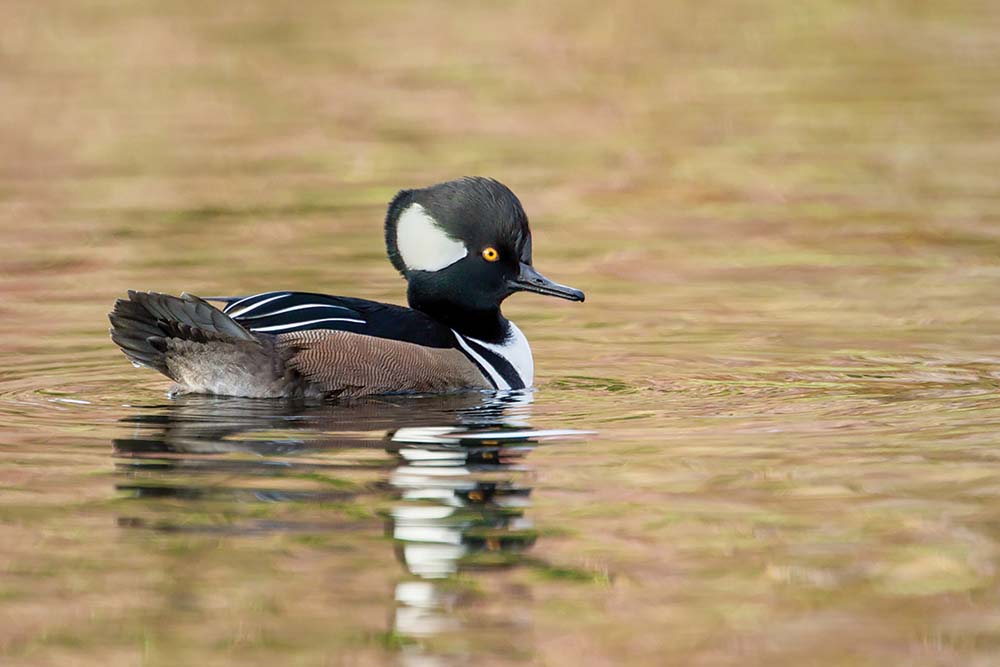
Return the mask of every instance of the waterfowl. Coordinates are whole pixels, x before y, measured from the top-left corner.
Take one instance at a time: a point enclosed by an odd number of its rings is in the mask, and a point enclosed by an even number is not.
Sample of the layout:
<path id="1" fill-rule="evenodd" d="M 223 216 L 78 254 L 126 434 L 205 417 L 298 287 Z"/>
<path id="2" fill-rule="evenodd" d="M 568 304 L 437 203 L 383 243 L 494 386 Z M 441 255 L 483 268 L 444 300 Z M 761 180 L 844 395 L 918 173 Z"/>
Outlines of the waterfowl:
<path id="1" fill-rule="evenodd" d="M 356 298 L 280 290 L 247 296 L 202 298 L 184 293 L 179 296 L 130 290 L 126 299 L 117 299 L 110 315 L 112 339 L 135 365 L 153 368 L 175 381 L 174 392 L 256 397 L 347 397 L 399 393 L 430 393 L 478 389 L 510 390 L 530 387 L 534 380 L 533 356 L 525 335 L 501 313 L 501 303 L 514 292 L 525 291 L 581 302 L 585 299 L 582 291 L 550 281 L 533 268 L 529 221 L 515 193 L 496 180 L 476 176 L 399 192 L 389 205 L 385 221 L 385 239 L 389 260 L 407 281 L 407 307 Z"/>

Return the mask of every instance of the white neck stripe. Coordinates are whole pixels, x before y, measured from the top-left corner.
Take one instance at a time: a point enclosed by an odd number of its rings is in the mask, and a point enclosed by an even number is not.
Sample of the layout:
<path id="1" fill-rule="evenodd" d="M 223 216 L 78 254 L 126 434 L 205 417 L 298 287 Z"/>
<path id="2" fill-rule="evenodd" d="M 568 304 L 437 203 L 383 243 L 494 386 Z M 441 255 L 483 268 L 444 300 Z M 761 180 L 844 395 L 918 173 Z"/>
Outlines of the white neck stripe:
<path id="1" fill-rule="evenodd" d="M 510 364 L 526 389 L 532 386 L 534 377 L 533 358 L 529 343 L 521 330 L 512 322 L 508 321 L 508 331 L 507 338 L 500 344 L 490 343 L 469 337 L 468 340 L 498 355 Z"/>
<path id="2" fill-rule="evenodd" d="M 474 359 L 487 375 L 494 387 L 499 390 L 510 390 L 510 385 L 495 368 L 478 353 L 469 346 L 461 335 L 457 332 L 452 330 L 455 337 L 460 346 L 468 355 Z"/>

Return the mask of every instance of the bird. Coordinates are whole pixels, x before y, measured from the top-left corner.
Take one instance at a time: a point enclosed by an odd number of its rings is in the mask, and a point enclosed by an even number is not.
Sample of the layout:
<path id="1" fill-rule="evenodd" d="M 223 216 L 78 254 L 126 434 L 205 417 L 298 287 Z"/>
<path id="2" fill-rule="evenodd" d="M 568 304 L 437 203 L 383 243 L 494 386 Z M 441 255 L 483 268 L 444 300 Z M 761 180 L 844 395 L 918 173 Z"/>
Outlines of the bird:
<path id="1" fill-rule="evenodd" d="M 109 315 L 111 339 L 135 365 L 155 369 L 175 382 L 170 392 L 264 398 L 302 398 L 343 399 L 386 394 L 428 394 L 469 390 L 500 391 L 529 389 L 535 381 L 532 351 L 522 330 L 501 314 L 501 303 L 515 292 L 529 292 L 583 303 L 584 292 L 549 280 L 534 268 L 529 220 L 517 196 L 497 179 L 467 177 L 416 189 L 401 190 L 389 203 L 383 228 L 388 259 L 407 282 L 407 307 L 351 297 L 279 289 L 248 296 L 202 298 L 184 292 L 177 296 L 151 291 L 128 291 L 127 298 L 117 299 Z"/>

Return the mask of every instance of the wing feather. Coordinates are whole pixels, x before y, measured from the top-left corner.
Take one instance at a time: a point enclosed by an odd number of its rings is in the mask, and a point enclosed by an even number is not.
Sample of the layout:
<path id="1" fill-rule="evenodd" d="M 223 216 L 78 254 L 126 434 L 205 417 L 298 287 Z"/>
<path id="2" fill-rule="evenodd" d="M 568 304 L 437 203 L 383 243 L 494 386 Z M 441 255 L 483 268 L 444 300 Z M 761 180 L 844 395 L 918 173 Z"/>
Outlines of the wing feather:
<path id="1" fill-rule="evenodd" d="M 345 397 L 375 394 L 439 392 L 467 389 L 488 389 L 492 387 L 479 370 L 461 351 L 453 348 L 433 348 L 407 342 L 342 331 L 313 330 L 277 335 L 277 347 L 288 353 L 288 364 L 322 392 Z"/>
<path id="2" fill-rule="evenodd" d="M 400 306 L 361 299 L 305 292 L 273 291 L 246 297 L 231 297 L 219 300 L 228 302 L 222 311 L 245 328 L 256 333 L 277 335 L 302 331 L 321 330 L 346 331 L 375 337 L 404 341 L 437 348 L 455 348 L 454 337 L 448 328 L 422 312 Z"/>

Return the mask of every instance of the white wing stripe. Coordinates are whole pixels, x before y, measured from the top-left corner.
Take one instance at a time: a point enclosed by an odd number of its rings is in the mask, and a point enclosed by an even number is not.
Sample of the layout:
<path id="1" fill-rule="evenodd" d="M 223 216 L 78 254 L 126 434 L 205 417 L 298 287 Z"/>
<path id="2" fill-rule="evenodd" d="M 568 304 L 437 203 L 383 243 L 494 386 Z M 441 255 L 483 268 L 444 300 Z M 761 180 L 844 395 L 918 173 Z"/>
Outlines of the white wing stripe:
<path id="1" fill-rule="evenodd" d="M 225 313 L 233 318 L 239 317 L 259 307 L 260 306 L 277 299 L 284 298 L 290 295 L 289 293 L 282 293 L 277 295 L 260 301 L 237 311 L 232 311 Z"/>
<path id="2" fill-rule="evenodd" d="M 460 334 L 452 330 L 457 341 L 464 351 L 468 354 L 486 371 L 497 390 L 510 390 L 510 385 L 495 368 L 478 353 L 469 346 Z"/>
<path id="3" fill-rule="evenodd" d="M 251 331 L 264 332 L 272 332 L 306 326 L 322 322 L 348 322 L 365 324 L 364 320 L 345 318 L 325 318 L 313 320 L 261 327 L 251 327 Z"/>
<path id="4" fill-rule="evenodd" d="M 285 313 L 308 308 L 331 308 L 343 310 L 347 310 L 353 312 L 349 307 L 329 304 L 302 304 L 275 311 L 271 311 L 260 315 L 254 315 L 245 319 L 253 319 L 278 315 Z"/>
<path id="5" fill-rule="evenodd" d="M 241 298 L 235 301 L 228 303 L 223 310 L 223 312 L 229 311 L 238 306 L 246 301 L 265 296 L 269 294 L 277 294 L 280 292 L 266 292 L 262 293 L 256 294 Z M 205 300 L 217 300 L 210 297 Z"/>

